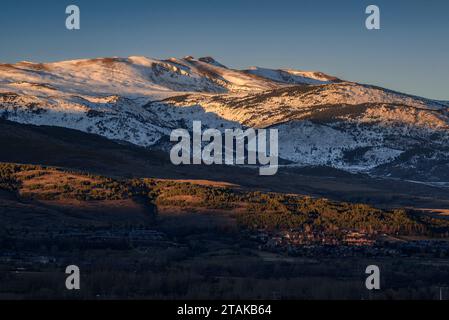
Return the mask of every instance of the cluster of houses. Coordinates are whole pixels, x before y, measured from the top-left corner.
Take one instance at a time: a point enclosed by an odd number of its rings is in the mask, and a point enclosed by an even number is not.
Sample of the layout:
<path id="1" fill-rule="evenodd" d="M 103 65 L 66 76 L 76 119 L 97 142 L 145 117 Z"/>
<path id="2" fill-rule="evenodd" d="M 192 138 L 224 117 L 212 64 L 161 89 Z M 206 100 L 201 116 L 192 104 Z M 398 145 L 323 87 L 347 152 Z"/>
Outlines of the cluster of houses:
<path id="1" fill-rule="evenodd" d="M 294 255 L 335 254 L 341 256 L 349 256 L 360 253 L 369 256 L 400 256 L 404 257 L 418 254 L 427 255 L 434 257 L 445 257 L 449 256 L 449 241 L 427 240 L 403 241 L 386 241 L 382 240 L 386 235 L 348 230 L 342 231 L 337 237 L 324 232 L 297 230 L 271 232 L 261 229 L 249 234 L 249 238 L 257 242 L 260 250 L 265 250 L 273 252 L 282 252 Z"/>
<path id="2" fill-rule="evenodd" d="M 314 231 L 294 230 L 274 232 L 269 232 L 263 229 L 260 229 L 250 235 L 250 238 L 257 241 L 265 244 L 268 248 L 274 248 L 279 246 L 290 245 L 302 246 L 305 245 L 339 245 L 343 244 L 357 246 L 369 246 L 375 244 L 375 235 L 352 231 L 343 231 L 340 237 L 330 235 L 323 231 Z"/>

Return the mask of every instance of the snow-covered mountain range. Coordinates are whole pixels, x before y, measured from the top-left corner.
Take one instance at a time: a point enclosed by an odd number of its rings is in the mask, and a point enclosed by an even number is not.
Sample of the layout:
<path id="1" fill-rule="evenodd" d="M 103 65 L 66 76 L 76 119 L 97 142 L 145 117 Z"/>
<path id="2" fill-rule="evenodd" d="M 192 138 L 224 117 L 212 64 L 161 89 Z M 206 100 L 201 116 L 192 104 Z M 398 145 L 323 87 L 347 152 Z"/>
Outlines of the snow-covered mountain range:
<path id="1" fill-rule="evenodd" d="M 0 64 L 0 118 L 21 123 L 67 127 L 150 148 L 162 148 L 173 128 L 190 128 L 193 120 L 200 120 L 205 127 L 222 129 L 236 127 L 275 128 L 279 130 L 280 156 L 290 166 L 323 165 L 350 171 L 435 182 L 449 181 L 449 103 L 412 96 L 377 87 L 342 80 L 322 73 L 285 69 L 279 70 L 254 67 L 243 70 L 231 69 L 209 57 L 196 59 L 190 56 L 180 59 L 157 60 L 144 57 L 112 58 L 67 61 L 47 64 L 26 62 L 14 64 Z"/>

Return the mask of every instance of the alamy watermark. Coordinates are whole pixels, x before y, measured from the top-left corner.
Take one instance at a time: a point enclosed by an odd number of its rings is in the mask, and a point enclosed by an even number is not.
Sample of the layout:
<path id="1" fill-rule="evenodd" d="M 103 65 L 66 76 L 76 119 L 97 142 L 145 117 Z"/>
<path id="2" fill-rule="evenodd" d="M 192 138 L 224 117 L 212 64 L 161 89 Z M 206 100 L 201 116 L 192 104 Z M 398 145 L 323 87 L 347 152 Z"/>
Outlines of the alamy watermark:
<path id="1" fill-rule="evenodd" d="M 370 5 L 366 8 L 365 13 L 370 15 L 365 19 L 365 25 L 368 30 L 380 30 L 380 8 L 376 5 Z"/>
<path id="2" fill-rule="evenodd" d="M 380 268 L 376 265 L 370 265 L 366 267 L 365 273 L 369 275 L 366 279 L 365 284 L 366 288 L 369 290 L 379 290 L 380 288 Z"/>
<path id="3" fill-rule="evenodd" d="M 70 5 L 66 7 L 66 14 L 70 15 L 66 18 L 65 26 L 66 25 L 67 30 L 80 30 L 80 10 L 78 6 L 76 5 Z"/>
<path id="4" fill-rule="evenodd" d="M 192 137 L 188 130 L 184 129 L 177 129 L 173 130 L 170 136 L 170 142 L 179 142 L 172 147 L 170 154 L 171 162 L 176 165 L 185 164 L 201 164 L 212 165 L 210 164 L 242 165 L 246 164 L 251 165 L 259 164 L 259 175 L 273 175 L 277 173 L 278 169 L 278 129 L 257 129 L 249 128 L 245 130 L 239 129 L 225 129 L 223 134 L 219 129 L 208 129 L 203 132 L 202 129 L 201 121 L 193 121 L 192 130 Z"/>
<path id="5" fill-rule="evenodd" d="M 80 290 L 80 270 L 78 266 L 74 265 L 70 265 L 66 267 L 65 273 L 69 275 L 66 279 L 65 285 L 66 285 L 67 290 Z"/>

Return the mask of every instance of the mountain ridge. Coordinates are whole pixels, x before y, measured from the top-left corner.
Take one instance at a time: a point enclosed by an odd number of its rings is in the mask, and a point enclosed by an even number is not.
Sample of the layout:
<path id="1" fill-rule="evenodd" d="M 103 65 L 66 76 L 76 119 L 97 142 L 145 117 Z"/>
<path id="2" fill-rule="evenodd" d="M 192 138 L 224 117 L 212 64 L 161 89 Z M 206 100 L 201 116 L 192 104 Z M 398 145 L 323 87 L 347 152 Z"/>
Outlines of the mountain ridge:
<path id="1" fill-rule="evenodd" d="M 125 58 L 118 57 L 74 60 L 50 63 L 21 62 L 16 64 L 0 64 L 0 118 L 26 124 L 58 126 L 98 134 L 113 140 L 123 140 L 143 147 L 158 148 L 174 128 L 190 128 L 194 120 L 200 121 L 207 127 L 222 130 L 229 128 L 274 128 L 280 131 L 280 157 L 297 166 L 323 165 L 353 172 L 375 172 L 384 176 L 404 177 L 404 172 L 409 171 L 408 178 L 418 171 L 421 179 L 439 182 L 438 171 L 446 180 L 449 160 L 449 107 L 447 102 L 428 99 L 401 93 L 375 86 L 346 81 L 323 73 L 284 69 L 270 69 L 257 67 L 241 70 L 235 70 L 225 66 L 211 57 L 194 58 L 190 56 L 179 59 L 175 58 L 160 60 L 138 56 Z M 427 148 L 420 151 L 422 144 Z"/>

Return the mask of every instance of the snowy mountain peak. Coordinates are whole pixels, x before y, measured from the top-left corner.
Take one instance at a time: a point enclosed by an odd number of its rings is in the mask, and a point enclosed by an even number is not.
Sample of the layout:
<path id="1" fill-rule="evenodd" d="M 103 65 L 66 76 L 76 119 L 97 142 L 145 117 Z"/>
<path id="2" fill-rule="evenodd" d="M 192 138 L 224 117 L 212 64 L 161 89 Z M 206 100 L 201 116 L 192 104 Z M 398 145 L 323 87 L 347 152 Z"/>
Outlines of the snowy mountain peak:
<path id="1" fill-rule="evenodd" d="M 199 61 L 213 65 L 218 67 L 225 68 L 227 69 L 228 68 L 224 65 L 220 63 L 213 58 L 208 56 L 209 57 L 202 57 L 198 59 Z"/>
<path id="2" fill-rule="evenodd" d="M 449 170 L 449 106 L 447 102 L 436 101 L 408 95 L 377 87 L 344 81 L 320 72 L 254 67 L 243 70 L 229 69 L 211 57 L 155 59 L 142 56 L 131 56 L 127 58 L 113 57 L 75 60 L 47 63 L 20 62 L 16 64 L 0 64 L 0 118 L 22 123 L 67 127 L 147 147 L 161 147 L 173 128 L 189 127 L 194 120 L 201 121 L 205 126 L 222 130 L 232 127 L 272 127 L 279 130 L 281 158 L 295 165 L 325 165 L 352 171 L 362 171 L 391 176 L 404 175 L 421 170 L 423 179 L 432 180 L 444 179 L 441 173 Z"/>

